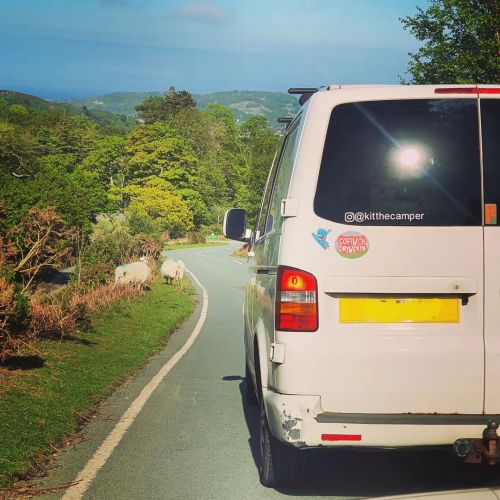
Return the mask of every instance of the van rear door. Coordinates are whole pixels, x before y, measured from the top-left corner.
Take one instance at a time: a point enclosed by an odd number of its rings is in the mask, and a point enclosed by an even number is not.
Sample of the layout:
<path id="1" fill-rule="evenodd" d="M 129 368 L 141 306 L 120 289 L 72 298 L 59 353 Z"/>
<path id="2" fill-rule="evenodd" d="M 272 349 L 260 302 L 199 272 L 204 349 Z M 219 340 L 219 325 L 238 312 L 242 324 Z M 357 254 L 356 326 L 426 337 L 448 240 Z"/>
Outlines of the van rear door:
<path id="1" fill-rule="evenodd" d="M 484 408 L 483 259 L 482 197 L 477 96 L 437 96 L 429 88 L 429 98 L 348 102 L 335 106 L 331 114 L 314 202 L 314 210 L 322 227 L 331 231 L 332 252 L 324 252 L 315 266 L 323 284 L 320 306 L 318 338 L 321 360 L 315 360 L 314 370 L 320 381 L 321 405 L 325 411 L 344 413 L 399 413 L 480 414 Z M 499 284 L 496 280 L 495 325 L 500 326 Z M 496 262 L 495 275 L 500 278 L 500 257 Z M 500 251 L 500 233 L 492 245 Z M 500 368 L 496 368 L 495 382 L 499 380 Z M 500 397 L 495 408 L 500 409 Z"/>
<path id="2" fill-rule="evenodd" d="M 500 88 L 493 89 L 489 88 L 489 92 L 496 91 L 496 93 L 480 94 L 481 124 L 483 152 L 484 190 L 484 226 L 485 278 L 485 413 L 500 413 L 500 318 L 500 213 L 500 165 Z"/>

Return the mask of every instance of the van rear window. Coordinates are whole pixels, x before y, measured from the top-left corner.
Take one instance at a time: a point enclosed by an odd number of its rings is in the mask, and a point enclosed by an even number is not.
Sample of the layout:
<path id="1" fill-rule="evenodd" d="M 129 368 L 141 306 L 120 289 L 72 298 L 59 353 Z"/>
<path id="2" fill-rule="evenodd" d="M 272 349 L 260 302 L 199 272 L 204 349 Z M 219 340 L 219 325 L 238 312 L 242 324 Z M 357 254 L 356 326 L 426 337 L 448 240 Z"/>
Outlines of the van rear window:
<path id="1" fill-rule="evenodd" d="M 342 104 L 333 108 L 327 133 L 314 204 L 315 214 L 332 221 L 356 225 L 481 226 L 481 184 L 477 101 L 465 99 L 411 100 L 379 101 Z"/>
<path id="2" fill-rule="evenodd" d="M 500 204 L 500 142 L 499 138 L 500 110 L 500 99 L 481 99 L 482 134 L 483 142 L 484 184 L 484 196 L 485 204 L 489 205 L 494 204 L 495 208 L 495 221 L 488 220 L 488 214 L 485 213 L 486 218 L 485 222 L 487 225 L 496 224 L 498 228 L 499 221 L 496 213 Z"/>

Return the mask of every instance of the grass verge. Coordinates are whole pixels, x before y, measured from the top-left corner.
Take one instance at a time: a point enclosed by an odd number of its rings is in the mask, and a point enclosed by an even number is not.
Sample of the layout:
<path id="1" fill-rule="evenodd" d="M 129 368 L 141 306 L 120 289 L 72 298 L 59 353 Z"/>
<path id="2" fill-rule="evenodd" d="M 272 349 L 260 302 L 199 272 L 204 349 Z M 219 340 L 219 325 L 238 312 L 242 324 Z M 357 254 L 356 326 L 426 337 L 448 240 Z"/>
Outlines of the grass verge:
<path id="1" fill-rule="evenodd" d="M 114 386 L 142 366 L 153 352 L 160 350 L 169 336 L 192 313 L 194 305 L 192 288 L 189 281 L 185 279 L 172 287 L 159 282 L 137 300 L 119 302 L 100 315 L 92 331 L 85 333 L 76 332 L 64 341 L 40 340 L 35 346 L 41 355 L 10 360 L 10 366 L 0 368 L 0 487 L 9 487 L 15 479 L 23 476 L 36 469 L 36 462 L 52 450 L 51 446 L 59 441 L 66 435 L 75 431 L 78 423 Z"/>

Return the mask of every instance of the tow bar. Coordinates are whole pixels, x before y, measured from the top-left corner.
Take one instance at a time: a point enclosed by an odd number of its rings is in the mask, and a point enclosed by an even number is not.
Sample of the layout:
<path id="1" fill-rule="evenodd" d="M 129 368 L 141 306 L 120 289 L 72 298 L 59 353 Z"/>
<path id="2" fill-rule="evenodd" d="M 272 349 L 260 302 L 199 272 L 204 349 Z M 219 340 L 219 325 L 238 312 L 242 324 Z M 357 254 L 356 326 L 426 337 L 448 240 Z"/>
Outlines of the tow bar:
<path id="1" fill-rule="evenodd" d="M 481 463 L 485 461 L 490 465 L 495 465 L 500 462 L 499 438 L 497 431 L 500 425 L 491 419 L 484 430 L 482 439 L 474 438 L 465 438 L 459 439 L 454 443 L 453 448 L 456 455 L 466 463 Z"/>

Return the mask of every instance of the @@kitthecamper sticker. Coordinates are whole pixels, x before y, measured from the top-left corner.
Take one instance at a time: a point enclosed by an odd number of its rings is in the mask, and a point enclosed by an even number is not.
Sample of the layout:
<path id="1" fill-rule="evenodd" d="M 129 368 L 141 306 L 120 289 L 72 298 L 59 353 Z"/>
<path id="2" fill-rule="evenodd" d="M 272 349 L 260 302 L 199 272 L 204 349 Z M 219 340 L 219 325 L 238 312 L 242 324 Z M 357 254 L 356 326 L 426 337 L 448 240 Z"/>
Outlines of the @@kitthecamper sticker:
<path id="1" fill-rule="evenodd" d="M 366 236 L 359 232 L 349 231 L 338 236 L 335 242 L 335 246 L 337 253 L 343 257 L 352 259 L 361 257 L 367 253 L 369 248 L 369 242 Z"/>

